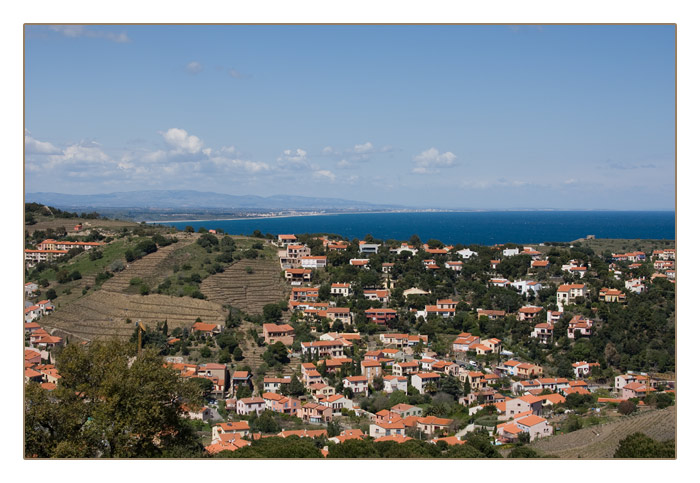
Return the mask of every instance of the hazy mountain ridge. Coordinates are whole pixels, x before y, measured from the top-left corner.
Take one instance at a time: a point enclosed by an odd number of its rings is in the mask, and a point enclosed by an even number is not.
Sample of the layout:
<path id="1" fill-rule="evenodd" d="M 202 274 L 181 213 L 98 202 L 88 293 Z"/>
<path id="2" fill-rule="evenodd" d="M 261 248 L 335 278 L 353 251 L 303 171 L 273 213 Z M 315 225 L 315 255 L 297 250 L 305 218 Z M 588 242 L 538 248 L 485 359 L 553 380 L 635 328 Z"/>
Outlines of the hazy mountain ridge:
<path id="1" fill-rule="evenodd" d="M 82 209 L 115 208 L 125 209 L 129 208 L 152 209 L 232 209 L 291 210 L 383 210 L 404 209 L 408 207 L 397 205 L 375 204 L 366 202 L 333 198 L 321 198 L 290 195 L 277 195 L 266 197 L 251 195 L 231 195 L 209 192 L 201 192 L 193 190 L 145 190 L 128 192 L 116 192 L 104 194 L 80 195 L 46 192 L 27 193 L 25 201 L 45 204 L 71 210 Z"/>

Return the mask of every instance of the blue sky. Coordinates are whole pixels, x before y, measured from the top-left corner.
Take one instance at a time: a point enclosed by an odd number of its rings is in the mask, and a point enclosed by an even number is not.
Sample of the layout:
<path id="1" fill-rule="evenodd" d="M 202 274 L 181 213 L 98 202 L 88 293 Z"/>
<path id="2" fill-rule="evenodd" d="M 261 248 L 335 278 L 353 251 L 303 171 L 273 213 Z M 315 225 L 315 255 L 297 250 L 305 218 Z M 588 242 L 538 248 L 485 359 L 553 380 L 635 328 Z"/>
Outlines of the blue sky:
<path id="1" fill-rule="evenodd" d="M 551 208 L 560 209 L 673 209 L 675 192 L 675 27 L 668 26 L 35 26 L 26 27 L 25 102 L 25 190 L 88 194 L 146 189 L 192 189 L 234 194 L 326 196 L 414 206 L 475 209 Z"/>

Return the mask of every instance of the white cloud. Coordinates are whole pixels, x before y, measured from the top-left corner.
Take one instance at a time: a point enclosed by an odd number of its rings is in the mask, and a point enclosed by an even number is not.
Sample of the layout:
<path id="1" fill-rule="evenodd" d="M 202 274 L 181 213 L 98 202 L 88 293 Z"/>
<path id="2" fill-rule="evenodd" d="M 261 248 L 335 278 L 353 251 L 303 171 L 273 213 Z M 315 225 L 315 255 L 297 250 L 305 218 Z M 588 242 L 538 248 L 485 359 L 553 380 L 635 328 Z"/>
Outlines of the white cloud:
<path id="1" fill-rule="evenodd" d="M 29 131 L 25 129 L 25 150 L 26 154 L 60 154 L 61 150 L 49 142 L 45 142 L 39 141 L 31 137 Z"/>
<path id="2" fill-rule="evenodd" d="M 295 150 L 287 149 L 283 151 L 282 155 L 276 159 L 280 162 L 288 162 L 294 164 L 305 164 L 308 162 L 307 153 L 304 149 L 298 148 Z"/>
<path id="3" fill-rule="evenodd" d="M 220 156 L 209 158 L 217 167 L 217 169 L 221 168 L 226 169 L 241 169 L 249 173 L 256 173 L 264 171 L 269 171 L 271 168 L 267 163 L 250 161 L 249 160 L 233 159 Z"/>
<path id="4" fill-rule="evenodd" d="M 48 28 L 70 38 L 86 37 L 93 38 L 101 38 L 120 43 L 130 42 L 130 40 L 125 32 L 117 33 L 100 30 L 90 30 L 81 25 L 53 25 Z"/>
<path id="5" fill-rule="evenodd" d="M 229 69 L 228 74 L 233 78 L 241 78 L 243 77 L 241 73 L 234 69 Z"/>
<path id="6" fill-rule="evenodd" d="M 437 167 L 453 167 L 457 158 L 452 152 L 448 152 L 440 153 L 437 149 L 433 147 L 413 157 L 415 166 L 411 172 L 418 174 L 425 174 L 438 172 Z"/>
<path id="7" fill-rule="evenodd" d="M 193 62 L 188 63 L 185 68 L 189 72 L 193 74 L 197 74 L 203 70 L 203 65 L 200 63 L 196 61 L 191 61 Z"/>
<path id="8" fill-rule="evenodd" d="M 335 153 L 334 149 L 330 146 L 327 146 L 323 148 L 322 153 L 324 155 L 331 155 Z"/>
<path id="9" fill-rule="evenodd" d="M 352 164 L 345 159 L 343 159 L 337 163 L 337 167 L 341 169 L 348 169 L 352 167 Z"/>
<path id="10" fill-rule="evenodd" d="M 203 148 L 203 143 L 197 136 L 189 135 L 184 129 L 172 128 L 165 132 L 160 132 L 167 143 L 176 148 L 177 153 L 183 153 L 194 154 L 199 152 Z"/>
<path id="11" fill-rule="evenodd" d="M 355 153 L 362 154 L 370 152 L 374 151 L 373 150 L 373 146 L 371 142 L 367 142 L 359 145 L 355 145 L 353 149 Z"/>
<path id="12" fill-rule="evenodd" d="M 336 177 L 335 174 L 328 170 L 318 170 L 314 172 L 312 176 L 316 179 L 326 179 L 331 181 L 335 181 Z"/>

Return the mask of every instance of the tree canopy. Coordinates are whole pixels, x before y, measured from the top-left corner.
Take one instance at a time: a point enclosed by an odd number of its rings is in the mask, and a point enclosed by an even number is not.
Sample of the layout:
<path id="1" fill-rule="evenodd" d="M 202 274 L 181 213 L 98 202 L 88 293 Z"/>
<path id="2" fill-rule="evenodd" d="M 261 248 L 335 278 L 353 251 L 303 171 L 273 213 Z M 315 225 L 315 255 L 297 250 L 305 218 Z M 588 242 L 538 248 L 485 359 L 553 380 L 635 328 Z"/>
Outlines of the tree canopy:
<path id="1" fill-rule="evenodd" d="M 163 361 L 155 349 L 145 348 L 137 358 L 135 345 L 118 341 L 95 341 L 87 345 L 69 344 L 59 353 L 56 366 L 62 377 L 56 389 L 48 392 L 35 383 L 27 384 L 25 394 L 25 456 L 30 457 L 50 458 L 93 457 L 142 458 L 165 457 L 190 457 L 201 456 L 202 446 L 183 415 L 187 405 L 194 407 L 202 405 L 201 390 L 190 381 L 182 380 L 175 371 L 163 365 Z"/>

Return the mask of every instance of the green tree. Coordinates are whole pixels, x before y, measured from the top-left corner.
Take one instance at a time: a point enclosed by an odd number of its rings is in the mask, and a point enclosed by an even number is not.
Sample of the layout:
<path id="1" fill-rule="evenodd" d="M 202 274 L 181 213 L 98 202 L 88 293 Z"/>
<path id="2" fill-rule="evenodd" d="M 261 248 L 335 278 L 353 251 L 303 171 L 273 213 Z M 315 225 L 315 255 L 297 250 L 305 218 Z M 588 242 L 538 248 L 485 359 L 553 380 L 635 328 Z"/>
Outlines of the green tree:
<path id="1" fill-rule="evenodd" d="M 508 458 L 517 458 L 521 459 L 526 458 L 540 458 L 542 457 L 537 451 L 532 448 L 528 446 L 518 446 L 512 450 L 508 456 Z"/>
<path id="2" fill-rule="evenodd" d="M 671 440 L 661 443 L 641 433 L 634 433 L 620 441 L 619 445 L 614 455 L 615 458 L 675 458 L 675 441 Z"/>
<path id="3" fill-rule="evenodd" d="M 279 320 L 282 316 L 282 311 L 279 304 L 266 304 L 263 308 L 263 317 L 266 322 L 275 322 Z"/>
<path id="4" fill-rule="evenodd" d="M 57 367 L 62 377 L 57 388 L 49 393 L 33 382 L 27 385 L 25 395 L 25 455 L 29 457 L 55 458 L 60 457 L 99 457 L 144 458 L 184 456 L 201 456 L 202 447 L 184 416 L 184 404 L 202 405 L 201 392 L 194 383 L 180 378 L 176 371 L 164 366 L 162 359 L 155 350 L 145 348 L 137 358 L 135 345 L 117 341 L 94 341 L 88 345 L 68 344 L 57 357 Z"/>
<path id="5" fill-rule="evenodd" d="M 636 411 L 637 407 L 635 403 L 631 401 L 627 400 L 623 401 L 619 404 L 617 409 L 619 413 L 624 415 L 628 415 Z"/>
<path id="6" fill-rule="evenodd" d="M 290 382 L 287 390 L 289 395 L 294 396 L 300 396 L 304 394 L 305 390 L 303 385 L 296 375 L 293 375 Z"/>
<path id="7" fill-rule="evenodd" d="M 277 364 L 284 364 L 289 362 L 288 352 L 286 346 L 282 342 L 278 341 L 273 344 L 269 346 L 265 352 L 262 357 L 266 364 L 273 366 Z"/>

